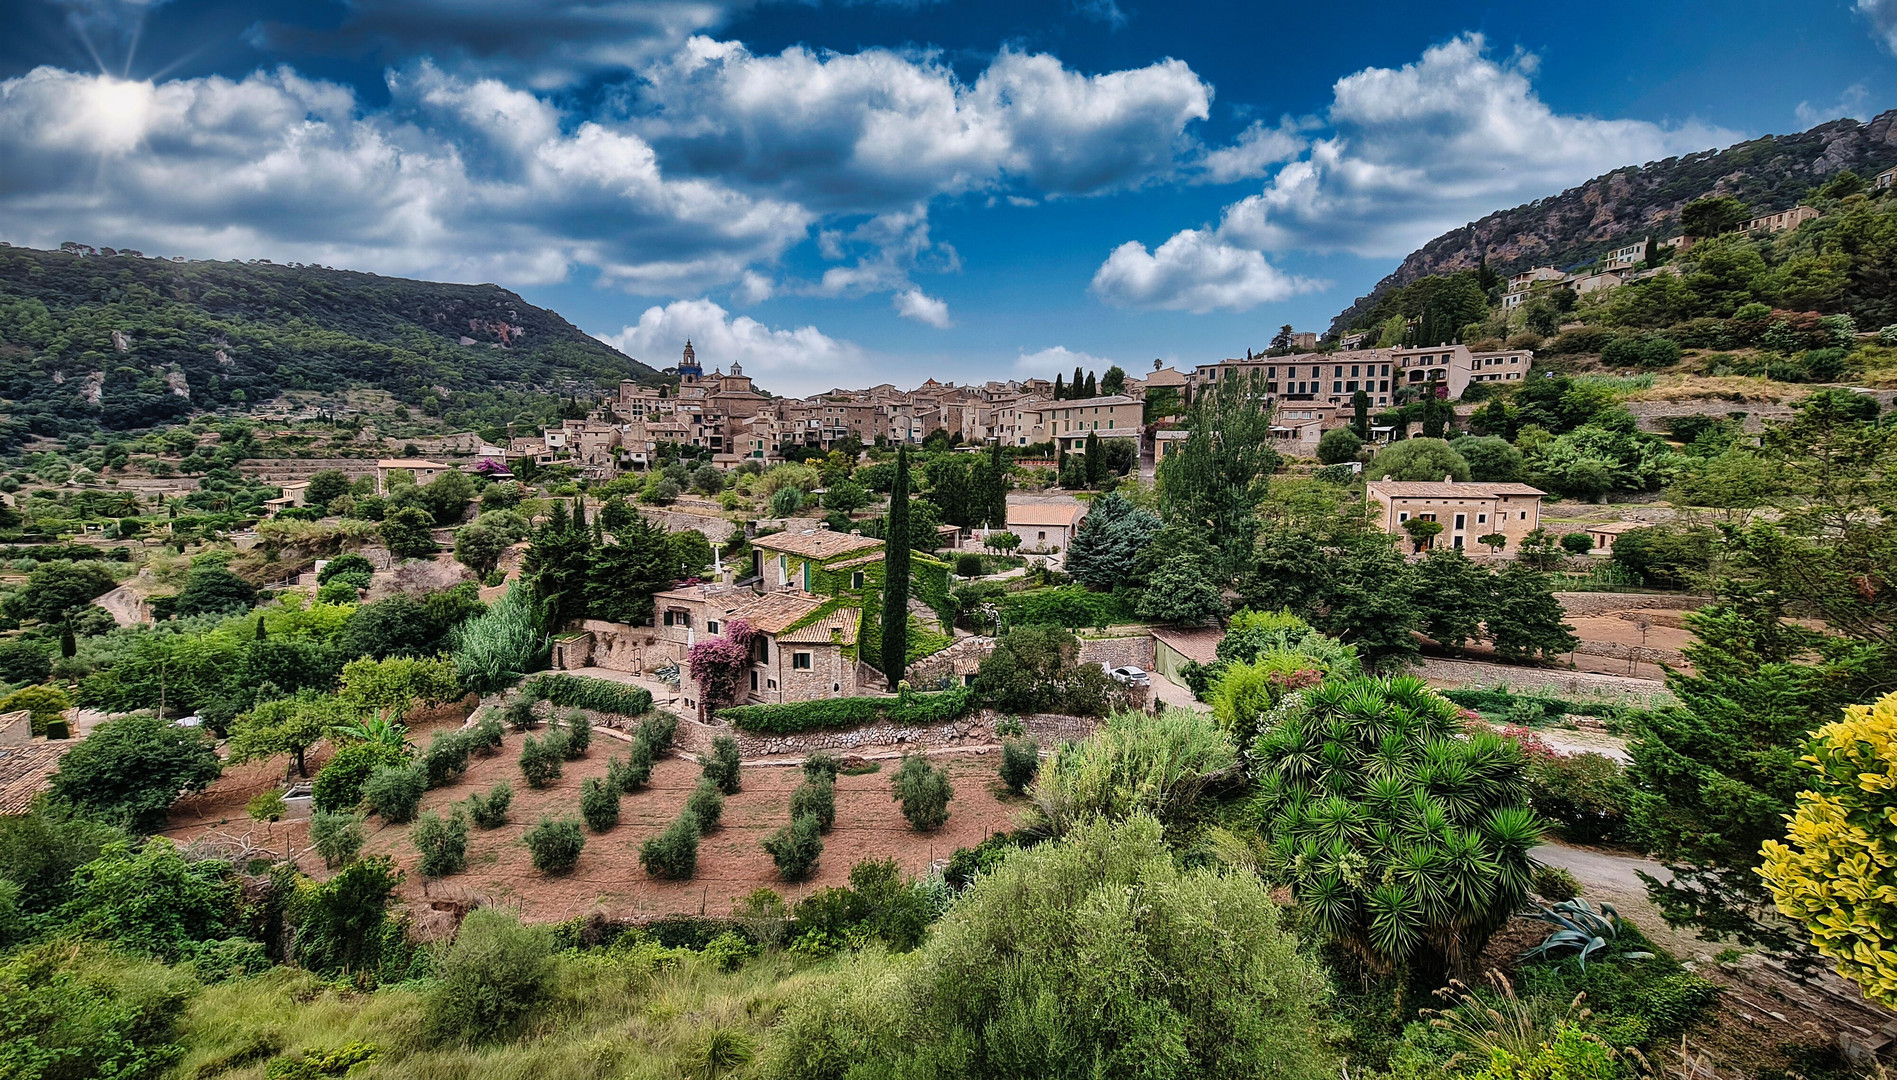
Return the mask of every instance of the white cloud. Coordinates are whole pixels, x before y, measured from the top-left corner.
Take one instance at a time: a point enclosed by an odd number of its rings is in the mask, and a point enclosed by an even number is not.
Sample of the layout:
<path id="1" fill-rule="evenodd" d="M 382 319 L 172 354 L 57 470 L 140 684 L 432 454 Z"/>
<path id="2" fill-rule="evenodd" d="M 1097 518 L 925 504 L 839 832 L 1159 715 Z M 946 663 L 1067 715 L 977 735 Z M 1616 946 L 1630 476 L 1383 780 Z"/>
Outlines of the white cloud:
<path id="1" fill-rule="evenodd" d="M 1021 352 L 1014 364 L 1014 371 L 1018 376 L 1049 378 L 1054 374 L 1067 375 L 1076 367 L 1092 371 L 1103 371 L 1117 362 L 1060 345 L 1056 345 L 1031 353 Z"/>
<path id="2" fill-rule="evenodd" d="M 709 370 L 741 363 L 757 385 L 778 393 L 801 394 L 845 384 L 870 372 L 873 358 L 853 342 L 831 338 L 810 324 L 796 329 L 774 329 L 747 316 L 732 317 L 724 308 L 707 299 L 677 301 L 645 310 L 636 324 L 599 338 L 620 351 L 658 367 L 674 366 L 682 341 L 692 340 L 698 361 Z"/>
<path id="3" fill-rule="evenodd" d="M 1004 49 L 971 86 L 937 58 L 872 49 L 852 54 L 819 53 L 797 46 L 776 55 L 755 55 L 741 44 L 696 37 L 669 61 L 652 68 L 628 107 L 666 160 L 827 211 L 874 214 L 908 207 L 937 195 L 1023 184 L 1047 194 L 1076 195 L 1130 186 L 1169 174 L 1191 145 L 1185 128 L 1208 115 L 1211 90 L 1182 61 L 1168 60 L 1137 69 L 1088 75 L 1068 70 L 1054 57 Z"/>
<path id="4" fill-rule="evenodd" d="M 1152 251 L 1134 240 L 1117 247 L 1093 276 L 1092 291 L 1103 300 L 1116 306 L 1189 311 L 1198 315 L 1217 309 L 1240 311 L 1324 287 L 1322 283 L 1283 273 L 1270 265 L 1260 251 L 1223 242 L 1214 230 L 1182 230 Z"/>
<path id="5" fill-rule="evenodd" d="M 893 305 L 898 315 L 940 329 L 952 326 L 947 303 L 941 300 L 927 295 L 919 288 L 913 287 L 895 295 Z"/>
<path id="6" fill-rule="evenodd" d="M 1095 293 L 1112 304 L 1192 310 L 1242 309 L 1314 286 L 1274 270 L 1264 258 L 1264 251 L 1346 251 L 1371 258 L 1405 254 L 1435 236 L 1501 208 L 1554 193 L 1611 169 L 1737 141 L 1737 134 L 1696 124 L 1674 126 L 1556 114 L 1534 92 L 1535 57 L 1519 53 L 1501 62 L 1489 56 L 1482 36 L 1470 33 L 1426 50 L 1420 60 L 1397 69 L 1368 68 L 1338 80 L 1327 115 L 1305 150 L 1278 167 L 1260 192 L 1225 207 L 1216 227 L 1184 229 L 1151 252 L 1137 241 L 1120 245 L 1093 278 Z M 1211 179 L 1264 167 L 1306 124 L 1250 129 L 1236 145 L 1207 153 L 1205 169 Z"/>
<path id="7" fill-rule="evenodd" d="M 388 112 L 365 113 L 349 88 L 302 77 L 285 68 L 235 81 L 216 77 L 151 83 L 42 68 L 0 83 L 0 158 L 9 162 L 0 187 L 0 231 L 16 242 L 48 246 L 72 237 L 195 257 L 267 256 L 276 260 L 340 264 L 383 272 L 531 284 L 563 279 L 575 266 L 595 267 L 604 281 L 636 290 L 667 290 L 736 279 L 746 266 L 773 259 L 805 236 L 814 215 L 791 203 L 741 193 L 713 181 L 664 175 L 650 146 L 633 133 L 587 120 L 567 130 L 559 110 L 532 95 L 491 80 L 457 80 L 426 64 L 391 78 L 392 106 Z"/>
<path id="8" fill-rule="evenodd" d="M 1368 68 L 1337 81 L 1328 118 L 1331 136 L 1315 140 L 1306 155 L 1280 169 L 1262 192 L 1227 208 L 1219 232 L 1229 242 L 1270 249 L 1343 250 L 1374 258 L 1404 254 L 1436 235 L 1502 207 L 1545 196 L 1616 167 L 1659 159 L 1736 141 L 1739 135 L 1694 123 L 1670 127 L 1638 120 L 1611 120 L 1556 114 L 1533 90 L 1534 56 L 1519 54 L 1501 62 L 1489 57 L 1483 37 L 1470 33 L 1426 50 L 1420 60 L 1397 69 Z"/>
<path id="9" fill-rule="evenodd" d="M 1808 128 L 1841 118 L 1849 118 L 1863 121 L 1869 118 L 1869 92 L 1865 82 L 1859 81 L 1843 90 L 1836 102 L 1827 106 L 1812 106 L 1809 102 L 1801 101 L 1794 110 L 1798 123 Z"/>
<path id="10" fill-rule="evenodd" d="M 1891 52 L 1897 55 L 1897 0 L 1856 0 L 1855 10 L 1869 20 L 1873 31 L 1873 36 Z"/>
<path id="11" fill-rule="evenodd" d="M 1205 179 L 1216 184 L 1264 177 L 1272 166 L 1295 158 L 1307 148 L 1307 141 L 1301 130 L 1306 124 L 1287 116 L 1274 128 L 1266 128 L 1262 122 L 1255 122 L 1244 131 L 1233 145 L 1207 151 L 1201 162 Z"/>

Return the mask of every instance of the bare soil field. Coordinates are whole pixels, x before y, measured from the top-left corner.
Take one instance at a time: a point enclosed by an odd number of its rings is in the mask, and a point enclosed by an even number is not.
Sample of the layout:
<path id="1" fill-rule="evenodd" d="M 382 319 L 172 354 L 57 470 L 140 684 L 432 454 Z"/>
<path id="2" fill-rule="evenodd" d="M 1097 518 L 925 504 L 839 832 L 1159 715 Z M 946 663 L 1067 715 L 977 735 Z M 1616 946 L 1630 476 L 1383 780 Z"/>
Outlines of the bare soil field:
<path id="1" fill-rule="evenodd" d="M 422 879 L 407 825 L 387 825 L 371 817 L 364 853 L 390 855 L 405 872 L 400 895 L 416 910 L 476 901 L 509 905 L 536 921 L 562 920 L 598 911 L 616 919 L 668 914 L 729 914 L 734 900 L 769 886 L 794 901 L 815 889 L 846 883 L 851 866 L 865 859 L 894 858 L 908 874 L 920 875 L 961 847 L 973 846 L 995 832 L 1009 830 L 1028 802 L 1009 793 L 998 779 L 999 752 L 942 754 L 934 760 L 949 768 L 955 792 L 947 825 L 932 834 L 912 831 L 889 794 L 893 761 L 874 774 L 838 777 L 836 826 L 827 836 L 818 871 L 804 883 L 782 883 L 760 841 L 788 823 L 788 797 L 803 777 L 795 766 L 746 764 L 740 792 L 726 798 L 720 826 L 702 837 L 695 877 L 678 883 L 650 878 L 638 862 L 639 845 L 673 820 L 697 783 L 700 768 L 690 759 L 675 756 L 657 763 L 649 786 L 623 797 L 620 824 L 602 833 L 589 832 L 578 866 L 568 875 L 549 876 L 533 871 L 522 835 L 544 816 L 579 818 L 580 789 L 585 778 L 605 775 L 609 756 L 625 756 L 629 745 L 597 729 L 587 757 L 566 764 L 561 779 L 539 791 L 525 785 L 516 763 L 524 735 L 510 732 L 501 752 L 475 761 L 461 781 L 425 794 L 421 810 L 438 812 L 504 779 L 515 788 L 509 824 L 493 831 L 470 829 L 467 870 L 442 879 Z M 166 833 L 182 844 L 207 834 L 247 835 L 259 846 L 295 852 L 300 868 L 320 878 L 328 874 L 308 844 L 306 820 L 259 825 L 244 817 L 243 802 L 282 777 L 281 761 L 232 768 L 212 789 L 180 804 Z"/>

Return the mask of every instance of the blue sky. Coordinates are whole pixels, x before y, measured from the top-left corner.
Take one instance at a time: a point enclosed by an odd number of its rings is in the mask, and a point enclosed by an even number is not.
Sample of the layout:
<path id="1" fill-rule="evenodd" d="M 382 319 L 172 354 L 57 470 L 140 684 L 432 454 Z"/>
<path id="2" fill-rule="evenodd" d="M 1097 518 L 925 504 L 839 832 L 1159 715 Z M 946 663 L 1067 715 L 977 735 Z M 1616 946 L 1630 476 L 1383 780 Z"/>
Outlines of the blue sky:
<path id="1" fill-rule="evenodd" d="M 961 381 L 1167 360 L 1193 364 L 1263 346 L 1280 323 L 1316 330 L 1422 241 L 1492 210 L 1553 193 L 1611 168 L 1897 106 L 1897 0 L 1679 0 L 1578 9 L 1526 4 L 1215 4 L 1137 0 L 267 0 L 0 0 L 0 239 L 43 247 L 69 240 L 200 258 L 268 258 L 510 287 L 658 367 L 671 363 L 688 335 L 707 365 L 741 362 L 766 387 L 786 394 L 932 376 Z"/>

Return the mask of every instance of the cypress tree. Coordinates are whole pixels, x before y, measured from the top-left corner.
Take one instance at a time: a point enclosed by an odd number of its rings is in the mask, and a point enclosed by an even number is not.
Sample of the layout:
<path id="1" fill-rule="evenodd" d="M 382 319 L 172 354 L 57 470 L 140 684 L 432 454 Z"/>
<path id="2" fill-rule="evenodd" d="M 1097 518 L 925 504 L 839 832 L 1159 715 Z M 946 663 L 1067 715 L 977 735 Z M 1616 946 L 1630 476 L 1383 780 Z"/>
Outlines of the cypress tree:
<path id="1" fill-rule="evenodd" d="M 1086 378 L 1083 398 L 1090 399 L 1098 396 L 1097 389 L 1097 382 L 1094 373 L 1089 372 Z"/>
<path id="2" fill-rule="evenodd" d="M 1360 440 L 1367 440 L 1369 436 L 1368 412 L 1369 396 L 1364 390 L 1358 390 L 1352 398 L 1353 414 L 1352 429 Z"/>
<path id="3" fill-rule="evenodd" d="M 1082 396 L 1081 392 L 1084 384 L 1084 374 L 1081 368 L 1077 364 L 1070 386 L 1070 395 L 1074 398 L 1078 399 Z"/>
<path id="4" fill-rule="evenodd" d="M 72 659 L 76 654 L 76 638 L 70 625 L 63 626 L 60 642 L 60 651 L 63 659 Z"/>
<path id="5" fill-rule="evenodd" d="M 999 440 L 993 444 L 990 466 L 990 474 L 985 511 L 988 528 L 1001 529 L 1006 527 L 1007 466 Z"/>
<path id="6" fill-rule="evenodd" d="M 881 665 L 886 677 L 888 690 L 896 690 L 906 668 L 908 602 L 910 586 L 911 548 L 910 544 L 909 465 L 905 448 L 900 448 L 891 498 L 888 527 L 885 538 L 885 567 L 881 621 Z"/>
<path id="7" fill-rule="evenodd" d="M 1096 432 L 1089 431 L 1085 445 L 1085 467 L 1088 485 L 1092 487 L 1098 487 L 1104 476 L 1104 462 L 1100 452 L 1100 442 Z"/>
<path id="8" fill-rule="evenodd" d="M 255 632 L 255 640 L 261 641 L 266 640 L 268 636 L 263 617 L 260 615 L 256 621 Z"/>
<path id="9" fill-rule="evenodd" d="M 1062 376 L 1057 373 L 1053 389 L 1053 400 L 1062 400 L 1064 397 L 1064 386 Z"/>
<path id="10" fill-rule="evenodd" d="M 575 530 L 583 530 L 587 525 L 585 514 L 584 495 L 576 495 L 573 500 L 572 525 Z"/>

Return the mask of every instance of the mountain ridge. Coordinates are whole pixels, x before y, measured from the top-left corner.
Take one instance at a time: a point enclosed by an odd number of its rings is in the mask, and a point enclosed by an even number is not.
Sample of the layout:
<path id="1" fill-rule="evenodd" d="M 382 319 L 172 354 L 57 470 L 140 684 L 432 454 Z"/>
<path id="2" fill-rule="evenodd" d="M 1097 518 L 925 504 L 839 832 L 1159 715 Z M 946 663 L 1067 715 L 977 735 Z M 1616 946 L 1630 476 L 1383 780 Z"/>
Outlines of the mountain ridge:
<path id="1" fill-rule="evenodd" d="M 1485 256 L 1491 269 L 1504 276 L 1539 265 L 1566 267 L 1586 262 L 1643 234 L 1659 237 L 1677 234 L 1680 206 L 1707 195 L 1734 195 L 1760 213 L 1788 209 L 1816 183 L 1849 169 L 1866 178 L 1897 164 L 1897 108 L 1863 122 L 1844 117 L 1797 133 L 1764 136 L 1723 148 L 1613 169 L 1562 192 L 1490 214 L 1438 236 L 1404 258 L 1398 267 L 1336 316 L 1329 327 L 1332 335 L 1350 328 L 1390 290 L 1429 275 L 1476 269 Z"/>

